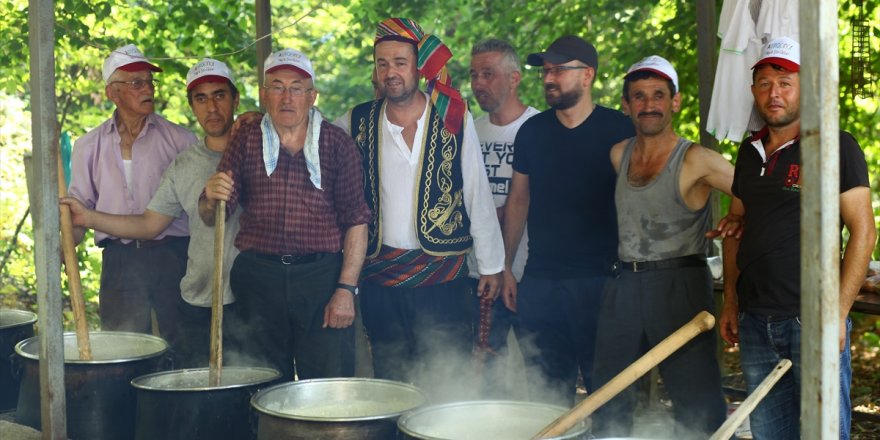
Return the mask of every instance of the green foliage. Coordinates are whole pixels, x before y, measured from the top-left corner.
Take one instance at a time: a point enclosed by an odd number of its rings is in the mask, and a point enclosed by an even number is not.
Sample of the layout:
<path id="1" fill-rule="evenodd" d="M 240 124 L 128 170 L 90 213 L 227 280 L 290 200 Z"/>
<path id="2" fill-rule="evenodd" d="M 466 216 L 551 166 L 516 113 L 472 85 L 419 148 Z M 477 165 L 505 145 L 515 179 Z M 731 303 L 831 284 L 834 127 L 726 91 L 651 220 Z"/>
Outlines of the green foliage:
<path id="1" fill-rule="evenodd" d="M 293 0 L 272 2 L 273 51 L 288 46 L 302 50 L 314 60 L 319 108 L 332 120 L 354 105 L 371 98 L 372 45 L 376 22 L 393 15 L 415 18 L 426 31 L 438 35 L 455 54 L 449 66 L 453 78 L 478 117 L 481 112 L 467 83 L 470 47 L 488 36 L 506 39 L 518 48 L 523 61 L 527 53 L 541 51 L 559 35 L 577 34 L 594 43 L 600 55 L 600 66 L 593 92 L 596 103 L 618 109 L 623 73 L 632 63 L 652 53 L 664 56 L 676 66 L 682 88 L 682 110 L 676 118 L 677 132 L 692 139 L 699 139 L 696 13 L 696 2 L 681 0 L 638 1 L 622 0 L 440 0 L 429 2 L 409 0 Z M 258 91 L 256 65 L 254 0 L 182 0 L 171 2 L 155 0 L 60 0 L 55 3 L 55 74 L 59 119 L 74 140 L 109 117 L 114 106 L 104 97 L 101 65 L 108 52 L 132 41 L 166 70 L 158 75 L 157 110 L 169 119 L 199 131 L 185 99 L 184 87 L 187 68 L 205 55 L 226 61 L 236 74 L 242 100 L 240 111 L 257 109 Z M 28 1 L 6 0 L 0 11 L 0 34 L 5 37 L 0 49 L 0 246 L 3 253 L 15 242 L 10 259 L 0 276 L 0 294 L 5 299 L 11 293 L 27 297 L 34 295 L 32 230 L 29 221 L 15 238 L 12 232 L 28 205 L 20 156 L 29 150 L 29 96 Z M 858 12 L 851 0 L 840 0 L 840 126 L 854 134 L 864 148 L 871 171 L 880 167 L 880 129 L 877 100 L 850 97 L 851 20 Z M 80 267 L 90 307 L 94 307 L 101 254 L 92 247 L 79 247 Z M 540 78 L 535 70 L 524 69 L 520 93 L 525 103 L 540 109 L 545 107 Z M 866 0 L 864 7 L 874 34 L 872 54 L 880 53 L 880 0 Z M 725 141 L 719 146 L 724 155 L 734 160 L 737 146 Z M 869 70 L 880 75 L 880 57 L 874 56 Z M 880 179 L 873 179 L 874 192 L 880 190 Z M 723 1 L 715 0 L 717 14 Z"/>

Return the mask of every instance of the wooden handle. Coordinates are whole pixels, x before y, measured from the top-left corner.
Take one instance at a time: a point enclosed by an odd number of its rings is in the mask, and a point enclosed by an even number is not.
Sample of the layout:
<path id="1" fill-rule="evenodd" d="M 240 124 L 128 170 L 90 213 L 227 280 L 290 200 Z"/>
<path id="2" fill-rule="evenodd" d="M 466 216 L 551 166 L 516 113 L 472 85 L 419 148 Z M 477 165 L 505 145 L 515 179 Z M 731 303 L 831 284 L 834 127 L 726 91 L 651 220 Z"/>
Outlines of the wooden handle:
<path id="1" fill-rule="evenodd" d="M 562 415 L 533 437 L 532 440 L 542 439 L 559 436 L 563 434 L 590 415 L 598 408 L 634 382 L 682 346 L 698 335 L 712 328 L 715 323 L 714 317 L 706 311 L 702 311 L 689 322 L 677 330 L 616 376 L 577 405 Z"/>
<path id="2" fill-rule="evenodd" d="M 82 292 L 81 283 L 73 236 L 73 228 L 70 210 L 67 205 L 60 205 L 60 213 L 61 239 L 65 269 L 68 279 L 69 295 L 74 318 L 79 356 L 81 360 L 91 361 L 92 359 L 84 299 Z M 67 193 L 64 170 L 62 164 L 61 155 L 59 150 L 57 164 L 59 197 L 64 197 Z"/>
<path id="3" fill-rule="evenodd" d="M 762 399 L 770 390 L 792 366 L 792 362 L 788 359 L 782 359 L 774 369 L 740 405 L 734 413 L 728 417 L 718 430 L 710 438 L 710 440 L 725 440 L 730 438 Z"/>
<path id="4" fill-rule="evenodd" d="M 219 386 L 221 382 L 222 360 L 222 332 L 223 310 L 223 265 L 226 207 L 226 201 L 220 201 L 216 204 L 214 230 L 214 263 L 212 309 L 210 339 L 209 386 Z"/>

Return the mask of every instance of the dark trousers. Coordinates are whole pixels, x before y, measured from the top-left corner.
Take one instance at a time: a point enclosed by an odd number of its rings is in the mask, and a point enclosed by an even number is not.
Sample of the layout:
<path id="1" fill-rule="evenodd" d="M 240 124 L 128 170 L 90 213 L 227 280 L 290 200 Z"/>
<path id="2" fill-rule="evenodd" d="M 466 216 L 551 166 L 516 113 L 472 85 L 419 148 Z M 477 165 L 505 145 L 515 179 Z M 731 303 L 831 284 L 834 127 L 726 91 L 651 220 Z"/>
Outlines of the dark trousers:
<path id="1" fill-rule="evenodd" d="M 230 353 L 230 363 L 235 365 L 264 366 L 277 369 L 282 373 L 282 380 L 293 380 L 294 372 L 299 379 L 352 376 L 354 372 L 354 328 L 350 326 L 344 329 L 322 328 L 325 307 L 334 293 L 342 262 L 342 254 L 328 254 L 310 263 L 288 265 L 259 258 L 251 252 L 241 252 L 231 268 L 230 281 L 238 309 L 239 323 L 228 330 L 236 340 L 237 352 Z"/>
<path id="2" fill-rule="evenodd" d="M 151 309 L 155 311 L 160 336 L 166 340 L 175 352 L 181 349 L 181 340 L 185 332 L 182 328 L 181 308 L 187 305 L 181 296 L 180 282 L 185 273 L 187 260 L 188 239 L 177 239 L 155 246 L 142 248 L 114 244 L 104 247 L 99 295 L 99 311 L 103 330 L 152 333 Z"/>
<path id="3" fill-rule="evenodd" d="M 506 374 L 507 358 L 510 354 L 507 339 L 509 332 L 513 329 L 515 333 L 518 326 L 518 314 L 508 310 L 500 296 L 492 304 L 490 315 L 491 322 L 488 335 L 488 347 L 489 352 L 484 354 L 482 365 L 478 365 L 480 389 L 480 396 L 486 398 L 509 399 L 512 394 L 505 381 Z M 473 314 L 474 346 L 479 350 L 479 341 L 481 296 L 477 296 L 478 279 L 469 278 Z"/>
<path id="4" fill-rule="evenodd" d="M 438 285 L 418 288 L 394 288 L 365 283 L 361 286 L 361 306 L 365 326 L 371 347 L 375 377 L 414 383 L 427 392 L 432 399 L 444 400 L 466 390 L 456 390 L 455 385 L 461 382 L 459 375 L 470 369 L 472 340 L 471 319 L 471 295 L 467 277 Z"/>
<path id="5" fill-rule="evenodd" d="M 517 336 L 525 361 L 530 399 L 566 406 L 573 406 L 579 369 L 587 391 L 593 391 L 592 375 L 597 322 L 602 290 L 607 276 L 569 279 L 545 279 L 532 277 L 526 274 L 519 283 L 517 305 L 520 331 Z"/>
<path id="6" fill-rule="evenodd" d="M 622 271 L 619 277 L 609 280 L 605 290 L 599 321 L 594 383 L 597 387 L 606 383 L 649 350 L 689 321 L 699 312 L 715 310 L 710 272 L 707 267 L 690 267 L 637 273 Z M 699 335 L 667 358 L 659 366 L 666 390 L 671 398 L 676 426 L 676 438 L 707 438 L 725 421 L 726 407 L 721 388 L 720 368 L 716 355 L 716 335 L 711 331 Z M 636 398 L 634 385 L 630 387 L 597 410 L 593 418 L 593 434 L 599 437 L 626 437 L 631 435 Z"/>
<path id="7" fill-rule="evenodd" d="M 181 324 L 184 334 L 181 339 L 180 346 L 177 352 L 178 357 L 174 367 L 178 369 L 195 368 L 204 368 L 209 366 L 210 348 L 210 328 L 212 316 L 212 311 L 211 307 L 194 306 L 189 304 L 183 304 L 181 314 L 182 320 Z M 235 315 L 236 307 L 235 303 L 223 306 L 223 351 L 228 352 L 236 349 L 230 338 L 231 324 L 237 322 Z"/>

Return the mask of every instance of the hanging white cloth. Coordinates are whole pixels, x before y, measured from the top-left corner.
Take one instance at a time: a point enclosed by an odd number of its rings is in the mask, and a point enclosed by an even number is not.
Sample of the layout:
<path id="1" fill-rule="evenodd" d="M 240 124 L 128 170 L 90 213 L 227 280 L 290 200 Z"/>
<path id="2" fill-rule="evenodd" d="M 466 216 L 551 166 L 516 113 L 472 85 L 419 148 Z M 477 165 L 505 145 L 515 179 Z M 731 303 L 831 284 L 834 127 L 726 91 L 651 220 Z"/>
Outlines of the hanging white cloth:
<path id="1" fill-rule="evenodd" d="M 787 36 L 798 41 L 798 0 L 725 0 L 720 14 L 718 32 L 721 43 L 712 96 L 706 127 L 707 131 L 720 141 L 727 139 L 737 142 L 741 141 L 748 130 L 756 131 L 765 124 L 754 110 L 754 102 L 751 92 L 751 67 L 758 59 L 762 45 L 774 37 Z"/>

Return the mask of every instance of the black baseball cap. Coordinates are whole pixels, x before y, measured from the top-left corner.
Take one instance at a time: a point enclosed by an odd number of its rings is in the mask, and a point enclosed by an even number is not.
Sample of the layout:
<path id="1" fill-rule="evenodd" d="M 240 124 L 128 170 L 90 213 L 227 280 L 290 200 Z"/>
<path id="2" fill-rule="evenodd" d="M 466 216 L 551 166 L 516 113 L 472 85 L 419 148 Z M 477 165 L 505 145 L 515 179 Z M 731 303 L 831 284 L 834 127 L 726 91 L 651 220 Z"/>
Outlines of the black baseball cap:
<path id="1" fill-rule="evenodd" d="M 545 52 L 528 54 L 527 63 L 532 66 L 542 66 L 544 61 L 556 64 L 562 64 L 574 60 L 578 60 L 595 69 L 598 69 L 598 55 L 594 46 L 581 38 L 573 35 L 566 35 L 555 40 L 548 48 Z"/>

